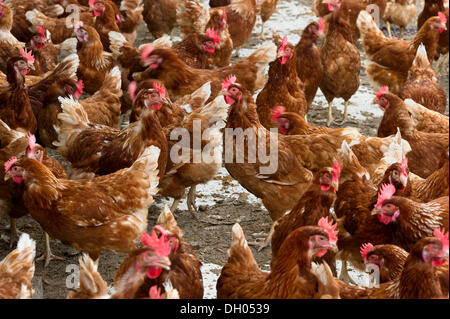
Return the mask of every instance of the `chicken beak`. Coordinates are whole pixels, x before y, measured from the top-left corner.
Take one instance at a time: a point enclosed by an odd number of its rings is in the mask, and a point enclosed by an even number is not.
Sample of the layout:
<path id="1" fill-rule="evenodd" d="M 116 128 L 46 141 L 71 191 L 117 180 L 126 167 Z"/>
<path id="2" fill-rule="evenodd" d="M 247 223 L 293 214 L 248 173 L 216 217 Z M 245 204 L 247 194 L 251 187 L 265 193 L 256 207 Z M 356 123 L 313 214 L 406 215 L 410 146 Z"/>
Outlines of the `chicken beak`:
<path id="1" fill-rule="evenodd" d="M 401 174 L 400 175 L 400 181 L 402 185 L 402 186 L 406 188 L 408 180 L 408 177 Z"/>
<path id="2" fill-rule="evenodd" d="M 277 54 L 277 59 L 278 59 L 284 56 L 284 52 L 283 51 L 279 51 Z"/>
<path id="3" fill-rule="evenodd" d="M 380 214 L 382 213 L 380 209 L 376 207 L 371 211 L 371 215 L 375 215 Z"/>
<path id="4" fill-rule="evenodd" d="M 159 267 L 167 270 L 170 270 L 171 263 L 169 258 L 168 257 L 164 257 L 159 260 L 158 265 Z"/>
<path id="5" fill-rule="evenodd" d="M 4 179 L 4 181 L 7 181 L 12 178 L 12 176 L 10 172 L 8 170 L 5 174 Z"/>
<path id="6" fill-rule="evenodd" d="M 31 70 L 35 70 L 35 68 L 33 64 L 28 64 L 28 66 Z"/>
<path id="7" fill-rule="evenodd" d="M 331 244 L 330 242 L 329 250 L 334 253 L 337 253 L 339 250 L 337 246 L 337 243 L 336 242 L 332 242 Z"/>

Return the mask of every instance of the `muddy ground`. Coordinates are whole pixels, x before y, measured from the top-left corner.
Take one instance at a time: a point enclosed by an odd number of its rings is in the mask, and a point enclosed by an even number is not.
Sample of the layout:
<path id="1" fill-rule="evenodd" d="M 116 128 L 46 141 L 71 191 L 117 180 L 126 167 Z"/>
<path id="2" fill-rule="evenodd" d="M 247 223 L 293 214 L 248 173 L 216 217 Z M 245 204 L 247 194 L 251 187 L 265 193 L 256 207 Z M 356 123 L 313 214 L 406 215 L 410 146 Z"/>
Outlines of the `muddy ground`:
<path id="1" fill-rule="evenodd" d="M 212 272 L 218 275 L 221 267 L 226 263 L 228 250 L 231 240 L 231 226 L 238 221 L 243 228 L 249 243 L 268 232 L 271 222 L 267 212 L 258 200 L 241 188 L 226 173 L 224 168 L 220 175 L 207 185 L 199 189 L 197 202 L 200 208 L 196 219 L 188 212 L 183 200 L 175 214 L 179 226 L 183 229 L 185 238 L 190 242 L 195 252 L 204 264 L 214 264 L 219 265 Z M 78 256 L 72 248 L 66 247 L 52 239 L 51 244 L 54 254 L 65 258 L 65 261 L 54 261 L 44 270 L 43 261 L 37 261 L 33 285 L 35 292 L 34 298 L 65 298 L 67 294 L 66 280 L 71 272 L 66 272 L 67 267 L 78 264 Z M 268 22 L 264 32 L 268 39 L 274 29 L 281 34 L 288 34 L 289 40 L 296 44 L 302 27 L 297 28 L 296 24 L 303 26 L 315 19 L 311 10 L 311 0 L 279 0 L 277 11 Z M 373 97 L 365 98 L 363 116 L 356 125 L 348 124 L 359 128 L 363 134 L 375 136 L 381 117 L 375 115 L 377 106 L 372 104 Z M 124 258 L 123 254 L 110 252 L 101 254 L 99 271 L 108 284 L 112 284 L 115 273 Z M 42 255 L 44 248 L 43 234 L 39 224 L 28 216 L 17 220 L 17 226 L 19 230 L 30 234 L 37 242 L 37 256 Z M 312 124 L 319 125 L 318 120 L 327 118 L 327 108 L 323 98 L 316 98 L 307 118 Z M 9 245 L 8 218 L 4 218 L 0 223 L 0 261 L 10 250 Z M 153 227 L 160 212 L 165 203 L 171 203 L 168 199 L 156 198 L 155 203 L 149 210 L 148 222 L 149 230 Z M 255 258 L 262 269 L 267 270 L 270 259 L 270 247 L 260 252 L 252 248 Z M 251 52 L 260 46 L 261 42 L 258 38 L 262 21 L 258 18 L 252 39 L 243 48 Z M 144 24 L 140 28 L 137 44 L 145 43 L 152 40 Z M 359 92 L 363 90 L 373 92 L 365 73 L 364 67 L 361 67 L 361 84 Z M 448 95 L 448 62 L 439 78 Z M 405 31 L 405 38 L 412 38 L 416 31 L 415 22 Z M 342 118 L 342 112 L 335 108 L 333 114 L 335 118 Z M 209 290 L 214 290 L 215 281 L 205 282 Z M 350 104 L 349 114 L 352 118 L 352 108 L 358 108 L 362 105 Z M 419 0 L 417 16 L 423 7 L 423 0 Z M 364 52 L 360 51 L 362 62 L 366 60 Z M 393 26 L 394 35 L 398 33 L 398 28 Z M 206 297 L 213 297 L 215 292 L 210 292 Z M 336 100 L 335 105 L 341 104 L 343 100 Z M 281 28 L 277 21 L 284 21 Z"/>

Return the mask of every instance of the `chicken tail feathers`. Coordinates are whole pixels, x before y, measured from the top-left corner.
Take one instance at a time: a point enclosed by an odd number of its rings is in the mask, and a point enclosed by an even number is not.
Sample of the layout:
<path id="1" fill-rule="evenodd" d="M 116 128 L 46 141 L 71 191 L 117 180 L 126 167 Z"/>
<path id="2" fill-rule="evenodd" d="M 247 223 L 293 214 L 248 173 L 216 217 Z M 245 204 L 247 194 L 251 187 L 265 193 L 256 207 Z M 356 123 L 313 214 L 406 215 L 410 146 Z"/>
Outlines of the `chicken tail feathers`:
<path id="1" fill-rule="evenodd" d="M 63 112 L 62 112 L 57 116 L 60 122 L 59 126 L 57 125 L 54 126 L 55 131 L 58 133 L 58 141 L 54 141 L 53 144 L 58 147 L 59 152 L 63 154 L 67 154 L 69 145 L 74 138 L 84 129 L 88 127 L 89 122 L 88 115 L 79 102 L 75 100 L 72 96 L 68 97 L 69 98 L 59 97 L 58 100 L 60 101 Z"/>
<path id="2" fill-rule="evenodd" d="M 34 261 L 36 250 L 36 246 L 35 241 L 28 236 L 30 235 L 23 233 L 19 239 L 17 248 L 7 255 L 4 260 L 0 262 L 0 277 L 8 279 L 12 282 L 19 281 L 21 282 L 21 290 L 14 290 L 18 293 L 14 297 L 19 299 L 32 297 L 32 292 L 31 281 L 34 275 L 35 268 Z"/>
<path id="3" fill-rule="evenodd" d="M 76 54 L 77 52 L 77 44 L 78 42 L 76 38 L 70 38 L 61 43 L 60 48 L 58 59 L 60 61 L 73 54 Z"/>
<path id="4" fill-rule="evenodd" d="M 197 0 L 183 0 L 178 4 L 176 17 L 177 23 L 181 30 L 185 35 L 192 33 L 203 33 L 210 18 L 209 10 L 205 7 L 201 6 Z"/>
<path id="5" fill-rule="evenodd" d="M 79 259 L 80 270 L 79 274 L 80 284 L 79 288 L 74 292 L 69 293 L 68 299 L 76 299 L 81 298 L 85 299 L 98 298 L 102 298 L 109 297 L 107 290 L 107 283 L 103 280 L 101 276 L 97 270 L 97 265 L 87 254 L 83 254 Z"/>

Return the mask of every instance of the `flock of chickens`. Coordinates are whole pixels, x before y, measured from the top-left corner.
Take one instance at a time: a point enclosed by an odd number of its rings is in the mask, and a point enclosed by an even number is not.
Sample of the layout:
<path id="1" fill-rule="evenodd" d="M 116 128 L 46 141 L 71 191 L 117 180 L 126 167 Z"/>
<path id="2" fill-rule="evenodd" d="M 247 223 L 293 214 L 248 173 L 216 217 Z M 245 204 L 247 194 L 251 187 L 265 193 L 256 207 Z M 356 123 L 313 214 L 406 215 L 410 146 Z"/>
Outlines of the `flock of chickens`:
<path id="1" fill-rule="evenodd" d="M 229 257 L 217 282 L 217 298 L 448 298 L 449 208 L 449 123 L 446 93 L 438 84 L 437 73 L 448 60 L 448 2 L 427 0 L 417 22 L 417 34 L 409 41 L 385 36 L 377 26 L 377 17 L 385 21 L 390 36 L 392 23 L 401 27 L 401 33 L 416 17 L 415 0 L 313 0 L 312 10 L 319 18 L 307 26 L 296 46 L 278 34 L 247 57 L 230 65 L 232 54 L 250 39 L 258 14 L 265 23 L 276 9 L 277 0 L 211 0 L 209 9 L 192 0 L 0 0 L 0 167 L 0 216 L 10 216 L 11 247 L 18 245 L 0 264 L 0 298 L 32 298 L 36 242 L 27 234 L 18 235 L 15 220 L 29 213 L 45 231 L 45 265 L 57 258 L 50 250 L 50 237 L 80 251 L 80 285 L 67 298 L 202 298 L 204 290 L 200 263 L 172 214 L 187 191 L 188 210 L 195 215 L 196 186 L 213 180 L 222 164 L 224 129 L 241 129 L 248 132 L 278 128 L 278 168 L 274 174 L 259 174 L 263 161 L 235 161 L 223 163 L 229 174 L 251 193 L 260 198 L 274 223 L 261 249 L 271 243 L 271 272 L 260 271 L 239 224 L 233 225 Z M 366 72 L 374 87 L 374 98 L 384 112 L 376 137 L 363 136 L 356 128 L 329 128 L 331 123 L 345 124 L 348 120 L 348 102 L 360 85 L 361 53 L 367 56 Z M 128 253 L 115 276 L 113 293 L 97 271 L 101 251 Z M 183 147 L 189 151 L 187 161 L 177 162 L 172 155 L 178 141 L 170 137 L 175 129 L 184 128 L 193 140 L 195 123 L 200 124 L 203 140 Z M 310 126 L 306 117 L 319 87 L 329 103 L 327 126 Z M 348 276 L 347 261 L 363 271 L 368 265 L 377 270 L 379 286 L 357 287 Z M 148 234 L 147 213 L 157 194 L 173 198 L 173 206 L 165 208 Z M 144 21 L 155 42 L 135 47 L 136 30 Z M 343 98 L 345 102 L 344 118 L 339 123 L 332 119 L 332 99 Z M 46 154 L 51 147 L 72 164 L 66 169 L 54 158 Z M 194 161 L 192 156 L 208 147 L 214 161 Z M 232 137 L 234 147 L 252 148 L 249 138 Z M 180 29 L 184 40 L 173 45 L 170 36 L 175 28 Z M 258 142 L 270 149 L 268 135 L 256 135 Z M 343 267 L 338 280 L 335 260 L 341 260 Z M 363 52 L 355 46 L 359 39 Z"/>

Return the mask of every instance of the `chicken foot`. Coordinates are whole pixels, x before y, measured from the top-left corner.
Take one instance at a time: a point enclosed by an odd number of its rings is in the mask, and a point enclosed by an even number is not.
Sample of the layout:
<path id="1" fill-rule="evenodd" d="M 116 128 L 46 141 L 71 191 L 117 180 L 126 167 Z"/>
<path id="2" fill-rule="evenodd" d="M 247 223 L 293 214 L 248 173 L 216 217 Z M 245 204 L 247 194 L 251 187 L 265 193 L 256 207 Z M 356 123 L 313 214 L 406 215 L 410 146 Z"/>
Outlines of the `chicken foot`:
<path id="1" fill-rule="evenodd" d="M 328 104 L 328 115 L 327 120 L 319 120 L 316 122 L 322 123 L 326 123 L 327 126 L 331 126 L 329 125 L 333 122 L 332 109 L 333 105 L 331 100 Z"/>
<path id="2" fill-rule="evenodd" d="M 248 244 L 253 246 L 257 246 L 258 247 L 258 251 L 260 251 L 266 247 L 271 243 L 271 240 L 274 232 L 275 226 L 279 223 L 276 221 L 272 223 L 271 227 L 267 236 L 263 243 L 257 242 L 249 242 Z"/>
<path id="3" fill-rule="evenodd" d="M 344 116 L 342 121 L 341 122 L 333 121 L 333 124 L 342 125 L 348 122 L 355 124 L 359 124 L 358 123 L 357 121 L 348 119 L 348 107 L 349 101 L 345 101 L 344 104 Z"/>
<path id="4" fill-rule="evenodd" d="M 44 232 L 45 240 L 45 250 L 44 254 L 36 259 L 36 261 L 39 261 L 44 259 L 45 258 L 44 268 L 46 268 L 52 259 L 53 260 L 58 260 L 62 261 L 66 260 L 62 257 L 57 256 L 52 253 L 50 245 L 50 238 L 48 234 L 49 233 Z"/>

